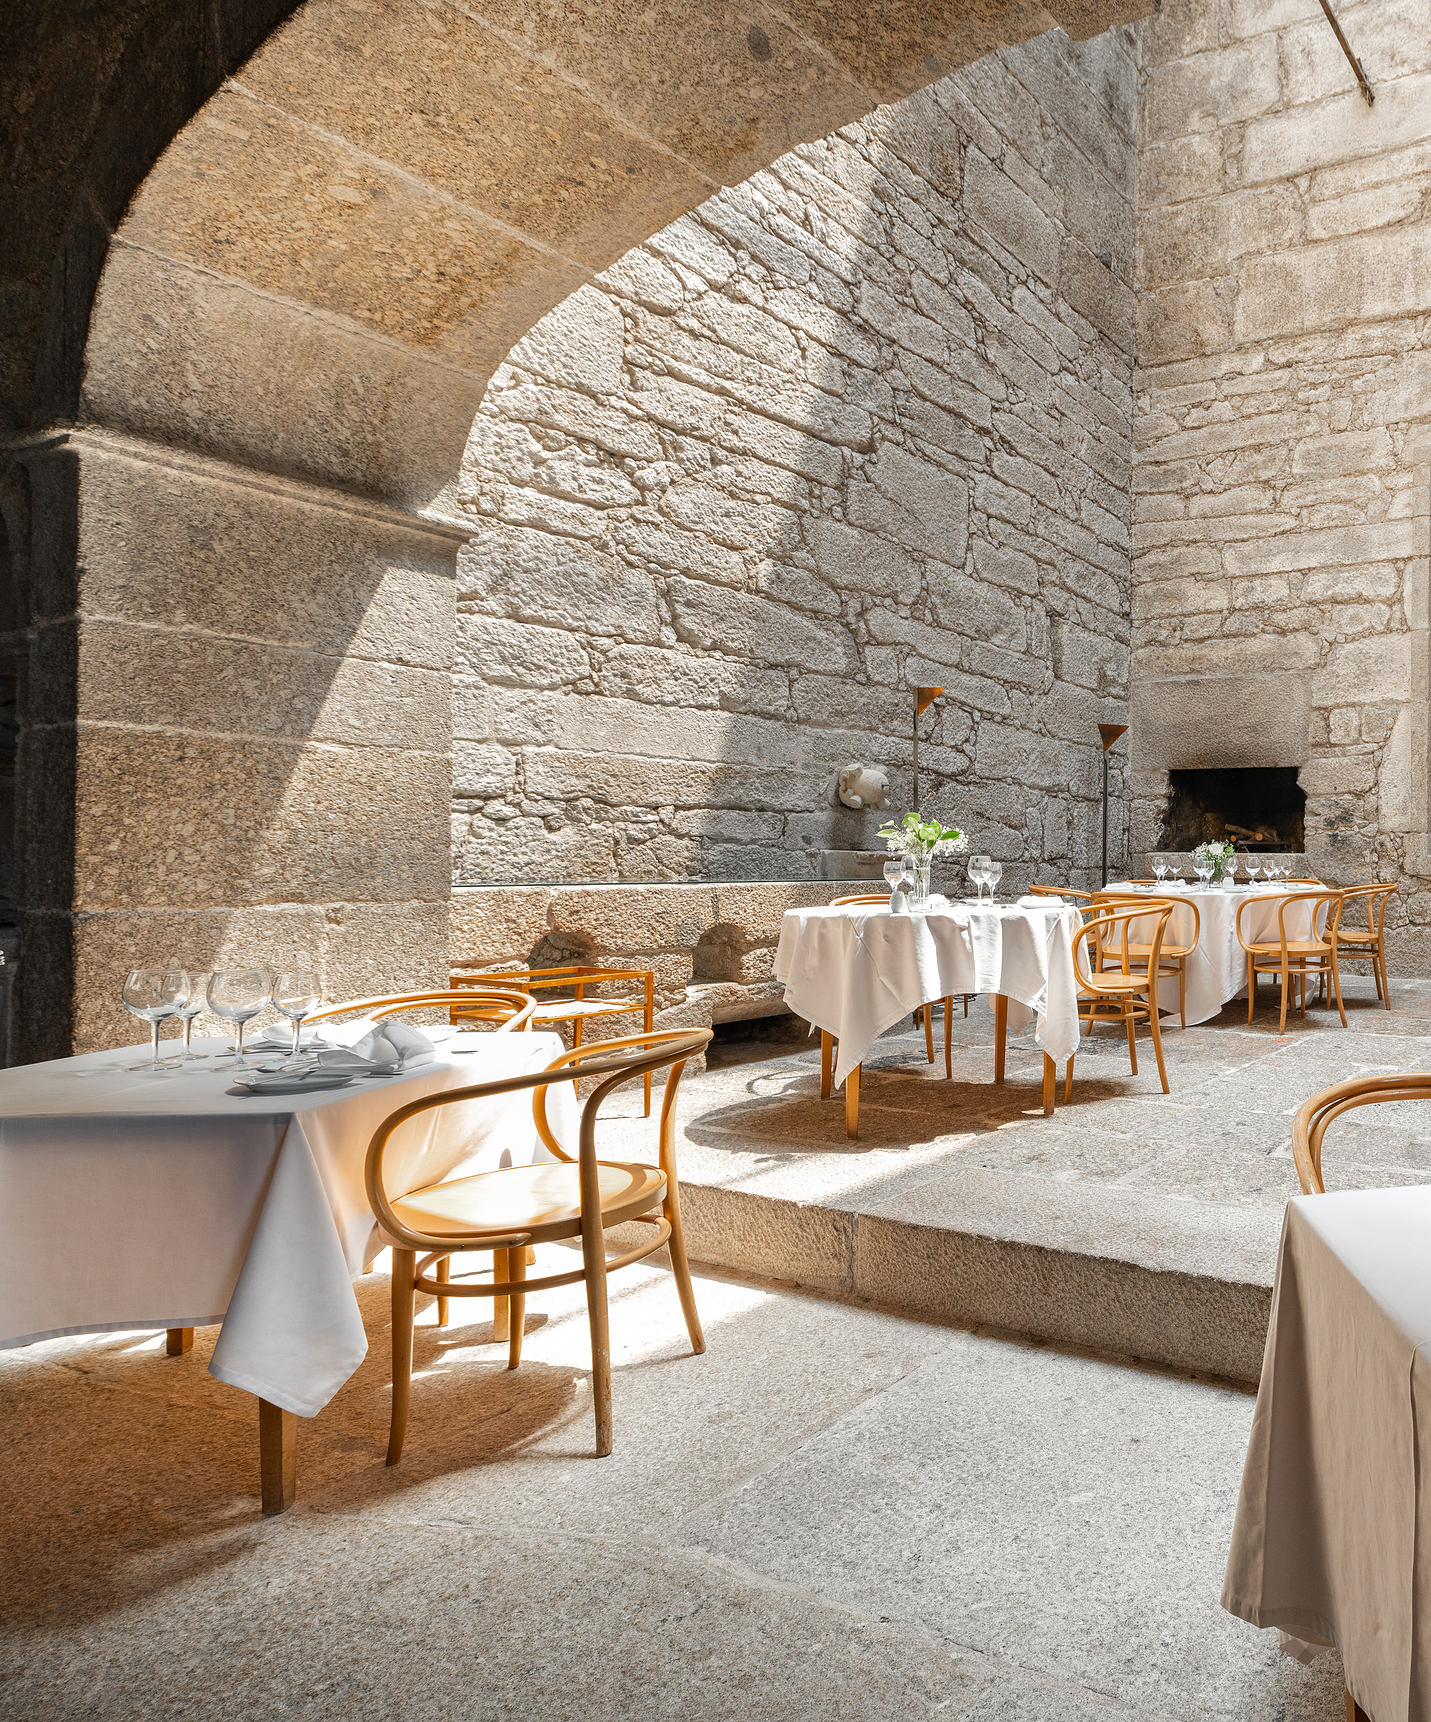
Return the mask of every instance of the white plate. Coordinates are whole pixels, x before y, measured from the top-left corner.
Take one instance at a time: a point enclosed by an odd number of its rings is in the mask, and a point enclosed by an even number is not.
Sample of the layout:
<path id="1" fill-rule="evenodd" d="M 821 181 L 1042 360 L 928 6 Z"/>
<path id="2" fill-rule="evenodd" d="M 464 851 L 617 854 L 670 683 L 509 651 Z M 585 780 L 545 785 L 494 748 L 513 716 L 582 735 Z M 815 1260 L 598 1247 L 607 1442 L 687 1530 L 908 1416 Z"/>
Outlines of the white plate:
<path id="1" fill-rule="evenodd" d="M 317 1072 L 313 1073 L 298 1073 L 247 1080 L 236 1080 L 234 1084 L 250 1095 L 283 1094 L 332 1089 L 350 1084 L 354 1079 L 353 1073 L 345 1072 Z"/>

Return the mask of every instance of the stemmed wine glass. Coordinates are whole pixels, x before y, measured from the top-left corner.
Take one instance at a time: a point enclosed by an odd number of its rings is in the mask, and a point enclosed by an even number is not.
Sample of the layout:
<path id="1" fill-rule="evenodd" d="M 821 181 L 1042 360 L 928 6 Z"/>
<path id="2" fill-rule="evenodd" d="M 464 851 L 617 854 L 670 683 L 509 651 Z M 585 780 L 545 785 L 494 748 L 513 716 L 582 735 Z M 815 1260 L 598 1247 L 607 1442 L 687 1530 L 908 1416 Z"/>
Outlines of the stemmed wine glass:
<path id="1" fill-rule="evenodd" d="M 182 971 L 155 971 L 137 970 L 129 972 L 122 988 L 121 1000 L 125 1008 L 132 1014 L 149 1024 L 151 1031 L 151 1058 L 148 1063 L 127 1067 L 131 1071 L 143 1070 L 157 1071 L 163 1068 L 159 1052 L 161 1022 L 175 1015 L 187 1001 L 189 988 L 188 976 Z"/>
<path id="2" fill-rule="evenodd" d="M 989 881 L 988 871 L 992 859 L 988 856 L 973 856 L 968 864 L 967 873 L 969 879 L 975 885 L 977 901 L 983 902 L 983 885 Z"/>
<path id="3" fill-rule="evenodd" d="M 1261 868 L 1261 863 L 1249 858 L 1244 865 L 1244 870 L 1247 875 L 1250 887 L 1255 888 Z"/>
<path id="4" fill-rule="evenodd" d="M 1165 858 L 1161 856 L 1153 858 L 1152 871 L 1157 882 L 1162 883 L 1168 871 L 1168 864 Z"/>
<path id="5" fill-rule="evenodd" d="M 243 1069 L 251 1068 L 245 1056 L 243 1038 L 246 1023 L 261 1012 L 270 1002 L 273 982 L 269 971 L 261 969 L 243 971 L 215 971 L 210 978 L 207 993 L 208 1006 L 219 1016 L 234 1025 L 236 1041 L 234 1064 Z"/>
<path id="6" fill-rule="evenodd" d="M 1234 889 L 1236 885 L 1236 875 L 1239 864 L 1236 852 L 1226 858 L 1223 864 L 1223 875 L 1230 882 Z"/>
<path id="7" fill-rule="evenodd" d="M 1205 890 L 1211 877 L 1212 869 L 1211 865 L 1204 861 L 1196 861 L 1194 865 L 1194 872 Z"/>
<path id="8" fill-rule="evenodd" d="M 984 868 L 984 877 L 990 888 L 990 902 L 994 902 L 998 883 L 1002 875 L 1002 863 L 994 859 L 988 859 Z"/>
<path id="9" fill-rule="evenodd" d="M 316 975 L 307 971 L 293 971 L 279 974 L 274 983 L 271 995 L 273 1004 L 293 1024 L 293 1048 L 288 1063 L 293 1064 L 299 1062 L 302 1021 L 321 1004 L 321 988 Z M 885 874 L 888 878 L 888 862 Z"/>
<path id="10" fill-rule="evenodd" d="M 177 1058 L 169 1061 L 181 1065 L 209 1058 L 207 1053 L 192 1053 L 190 1044 L 194 1019 L 204 1010 L 206 1003 L 206 992 L 211 976 L 207 973 L 188 973 L 188 995 L 176 1012 L 182 1024 L 182 1048 Z"/>

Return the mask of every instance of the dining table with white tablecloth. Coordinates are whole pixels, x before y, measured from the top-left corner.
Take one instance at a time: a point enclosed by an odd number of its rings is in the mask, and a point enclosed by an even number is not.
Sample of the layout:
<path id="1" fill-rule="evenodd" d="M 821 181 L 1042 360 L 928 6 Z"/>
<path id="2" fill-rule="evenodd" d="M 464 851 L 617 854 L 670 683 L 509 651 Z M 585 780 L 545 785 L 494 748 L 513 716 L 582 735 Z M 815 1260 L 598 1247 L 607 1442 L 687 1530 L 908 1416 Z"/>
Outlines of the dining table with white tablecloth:
<path id="1" fill-rule="evenodd" d="M 857 904 L 788 910 L 783 917 L 774 970 L 791 1010 L 838 1040 L 835 1082 L 845 1081 L 862 1063 L 877 1037 L 920 1005 L 951 996 L 985 993 L 1008 1002 L 999 1008 L 999 1024 L 1017 1031 L 1035 1020 L 1037 1040 L 1048 1061 L 1066 1060 L 1076 1052 L 1079 1038 L 1078 991 L 1071 944 L 1081 925 L 1080 912 L 1056 900 L 1033 898 L 1020 903 L 954 903 L 906 914 L 893 913 L 884 904 Z"/>
<path id="2" fill-rule="evenodd" d="M 1186 1022 L 1188 1026 L 1214 1019 L 1228 1002 L 1247 993 L 1247 955 L 1237 937 L 1236 920 L 1240 904 L 1252 903 L 1242 917 L 1242 935 L 1250 942 L 1278 941 L 1278 901 L 1316 889 L 1312 887 L 1191 888 L 1176 882 L 1151 887 L 1110 881 L 1106 889 L 1117 894 L 1162 896 L 1177 903 L 1164 935 L 1166 945 L 1185 946 L 1192 943 L 1195 922 L 1188 905 L 1197 905 L 1197 945 L 1186 961 Z M 1313 904 L 1303 902 L 1290 904 L 1285 919 L 1288 940 L 1303 940 L 1312 936 Z M 1160 980 L 1158 994 L 1162 1013 L 1179 1013 L 1179 983 L 1176 974 Z M 1136 920 L 1129 924 L 1129 939 L 1137 941 L 1144 924 Z M 1326 924 L 1326 906 L 1317 911 L 1318 931 Z"/>
<path id="3" fill-rule="evenodd" d="M 430 1060 L 398 1075 L 297 1095 L 239 1093 L 234 1069 L 206 1060 L 179 1067 L 133 1069 L 147 1048 L 101 1052 L 0 1071 L 0 1208 L 7 1226 L 0 1258 L 0 1348 L 62 1335 L 221 1324 L 210 1373 L 286 1412 L 312 1417 L 330 1400 L 366 1356 L 367 1340 L 352 1283 L 383 1248 L 364 1185 L 367 1147 L 379 1123 L 402 1104 L 438 1092 L 541 1070 L 563 1053 L 556 1033 L 453 1033 Z M 530 1089 L 427 1111 L 395 1134 L 384 1169 L 389 1188 L 404 1190 L 509 1164 L 551 1158 L 535 1132 Z M 571 1083 L 552 1088 L 548 1107 L 558 1141 L 575 1142 L 577 1110 Z M 217 1053 L 223 1043 L 195 1040 L 195 1051 Z"/>
<path id="4" fill-rule="evenodd" d="M 1281 1629 L 1283 1648 L 1305 1661 L 1323 1644 L 1340 1649 L 1348 1692 L 1372 1722 L 1431 1722 L 1431 1186 L 1306 1195 L 1289 1203 L 1285 1212 L 1268 1335 L 1222 1598 L 1224 1608 L 1259 1627 Z"/>

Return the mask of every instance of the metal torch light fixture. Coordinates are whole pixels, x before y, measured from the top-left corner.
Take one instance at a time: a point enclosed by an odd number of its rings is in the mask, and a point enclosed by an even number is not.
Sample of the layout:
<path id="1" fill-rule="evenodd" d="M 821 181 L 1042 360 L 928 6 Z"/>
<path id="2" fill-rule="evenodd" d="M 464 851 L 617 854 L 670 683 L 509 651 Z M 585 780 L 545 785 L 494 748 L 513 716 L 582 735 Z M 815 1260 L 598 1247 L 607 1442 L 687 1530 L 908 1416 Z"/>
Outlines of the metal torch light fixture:
<path id="1" fill-rule="evenodd" d="M 1109 771 L 1108 754 L 1112 746 L 1127 730 L 1129 726 L 1100 723 L 1098 728 L 1103 750 L 1102 823 L 1102 885 L 1106 887 L 1108 880 L 1108 818 L 1109 796 Z"/>
<path id="2" fill-rule="evenodd" d="M 941 687 L 914 687 L 913 692 L 914 711 L 913 716 L 913 810 L 917 815 L 920 811 L 919 774 L 919 718 L 945 689 Z"/>

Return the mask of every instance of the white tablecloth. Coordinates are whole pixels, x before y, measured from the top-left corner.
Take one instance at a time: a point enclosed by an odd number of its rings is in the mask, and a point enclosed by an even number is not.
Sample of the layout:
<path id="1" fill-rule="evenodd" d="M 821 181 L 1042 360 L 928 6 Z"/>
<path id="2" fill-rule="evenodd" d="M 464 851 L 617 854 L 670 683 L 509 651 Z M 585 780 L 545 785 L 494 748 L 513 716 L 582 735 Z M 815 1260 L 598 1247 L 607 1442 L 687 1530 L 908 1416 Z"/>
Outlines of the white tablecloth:
<path id="1" fill-rule="evenodd" d="M 1238 887 L 1235 891 L 1165 888 L 1161 894 L 1196 903 L 1200 921 L 1198 944 L 1188 961 L 1186 984 L 1186 1020 L 1189 1026 L 1217 1017 L 1226 1002 L 1245 995 L 1247 982 L 1246 953 L 1237 939 L 1235 923 L 1238 905 L 1251 898 L 1255 904 L 1243 916 L 1243 934 L 1251 942 L 1278 941 L 1277 900 L 1289 894 L 1286 886 L 1270 891 Z M 1170 918 L 1164 943 L 1185 945 L 1192 940 L 1193 914 L 1180 906 Z M 1288 939 L 1306 939 L 1311 933 L 1310 905 L 1298 904 L 1287 912 L 1286 925 Z M 1179 986 L 1176 976 L 1159 983 L 1159 1001 L 1162 1012 L 1178 1012 Z M 1155 889 L 1111 882 L 1107 889 L 1131 894 L 1160 894 Z M 1150 925 L 1140 933 L 1141 922 L 1130 923 L 1130 940 L 1150 935 Z M 1325 924 L 1326 910 L 1318 918 Z"/>
<path id="2" fill-rule="evenodd" d="M 1267 1345 L 1222 1601 L 1228 1611 L 1261 1627 L 1280 1627 L 1299 1638 L 1330 1641 L 1340 1648 L 1349 1691 L 1374 1722 L 1431 1722 L 1431 1186 L 1304 1197 L 1289 1203 L 1284 1222 Z"/>
<path id="3" fill-rule="evenodd" d="M 409 1075 L 307 1095 L 251 1097 L 227 1093 L 234 1073 L 195 1067 L 162 1075 L 126 1072 L 148 1049 L 134 1048 L 0 1071 L 0 1210 L 6 1225 L 0 1260 L 0 1347 L 65 1334 L 223 1323 L 210 1368 L 215 1376 L 303 1416 L 316 1415 L 363 1360 L 368 1346 L 351 1282 L 381 1249 L 363 1183 L 367 1147 L 378 1124 L 402 1103 L 443 1090 L 541 1069 L 563 1050 L 555 1033 L 461 1035 L 442 1049 L 474 1045 L 473 1053 L 444 1056 Z M 451 1176 L 549 1156 L 536 1137 L 529 1090 L 423 1114 L 396 1133 L 386 1159 L 387 1187 L 397 1193 Z M 550 1112 L 559 1141 L 574 1142 L 576 1106 L 570 1083 L 550 1090 Z M 223 1043 L 195 1041 L 195 1050 L 217 1050 Z"/>
<path id="4" fill-rule="evenodd" d="M 1079 1036 L 1078 1002 L 1071 941 L 1082 919 L 1073 908 L 955 905 L 944 911 L 897 916 L 881 905 L 789 910 L 783 918 L 775 965 L 775 978 L 784 985 L 786 1002 L 797 1015 L 838 1037 L 837 1084 L 862 1062 L 875 1038 L 925 1001 L 967 993 L 1003 994 L 1010 999 L 1008 1027 L 1015 1032 L 1037 1016 L 1037 1039 L 1047 1055 L 1062 1061 L 1076 1052 Z"/>

